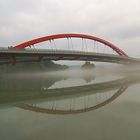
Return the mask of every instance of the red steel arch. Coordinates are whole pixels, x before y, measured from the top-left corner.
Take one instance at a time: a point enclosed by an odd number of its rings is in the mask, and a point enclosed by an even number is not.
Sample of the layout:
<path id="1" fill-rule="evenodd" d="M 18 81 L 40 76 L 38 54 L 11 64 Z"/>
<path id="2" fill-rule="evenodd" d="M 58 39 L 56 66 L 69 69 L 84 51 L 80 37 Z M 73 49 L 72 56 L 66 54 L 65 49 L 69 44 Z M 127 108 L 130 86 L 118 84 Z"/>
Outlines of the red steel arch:
<path id="1" fill-rule="evenodd" d="M 29 41 L 23 43 L 15 46 L 15 48 L 20 48 L 18 49 L 23 48 L 25 48 L 32 45 L 46 41 L 55 39 L 64 38 L 81 38 L 93 40 L 101 43 L 106 45 L 111 48 L 115 51 L 121 56 L 127 56 L 127 54 L 119 48 L 113 44 L 105 40 L 94 36 L 82 34 L 55 34 L 57 35 L 52 35 L 39 38 Z"/>

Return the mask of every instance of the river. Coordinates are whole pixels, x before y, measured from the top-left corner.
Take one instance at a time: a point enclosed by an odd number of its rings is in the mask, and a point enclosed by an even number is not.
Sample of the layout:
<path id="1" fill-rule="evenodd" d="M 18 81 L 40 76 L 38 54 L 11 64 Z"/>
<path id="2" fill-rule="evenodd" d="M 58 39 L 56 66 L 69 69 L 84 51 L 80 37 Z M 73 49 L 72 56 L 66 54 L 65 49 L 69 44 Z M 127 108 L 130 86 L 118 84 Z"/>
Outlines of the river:
<path id="1" fill-rule="evenodd" d="M 140 125 L 140 86 L 139 67 L 126 68 L 122 66 L 102 66 L 98 65 L 95 69 L 83 70 L 78 67 L 73 67 L 67 70 L 46 72 L 47 71 L 18 72 L 8 72 L 5 67 L 5 72 L 2 72 L 0 76 L 0 140 L 42 140 L 46 139 L 51 140 L 94 140 L 140 140 L 140 135 L 139 131 Z"/>

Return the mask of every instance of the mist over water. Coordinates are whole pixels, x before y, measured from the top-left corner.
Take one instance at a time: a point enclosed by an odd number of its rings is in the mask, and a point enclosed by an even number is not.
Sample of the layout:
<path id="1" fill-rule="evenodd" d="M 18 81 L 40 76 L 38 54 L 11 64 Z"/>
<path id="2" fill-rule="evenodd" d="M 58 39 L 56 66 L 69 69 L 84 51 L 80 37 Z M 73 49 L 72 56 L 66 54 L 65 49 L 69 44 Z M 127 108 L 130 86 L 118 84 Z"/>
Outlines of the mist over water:
<path id="1" fill-rule="evenodd" d="M 40 69 L 36 70 L 25 70 L 17 71 L 15 67 L 9 66 L 1 67 L 0 84 L 0 134 L 3 140 L 12 139 L 10 140 L 27 139 L 51 139 L 56 140 L 61 137 L 62 140 L 68 137 L 71 139 L 77 138 L 82 140 L 86 139 L 95 139 L 100 140 L 109 139 L 113 139 L 117 140 L 122 138 L 130 140 L 140 138 L 139 130 L 140 124 L 139 118 L 140 114 L 139 108 L 140 96 L 139 94 L 140 80 L 139 74 L 140 68 L 139 66 L 106 65 L 99 65 L 97 64 L 94 69 L 83 69 L 79 66 L 72 66 L 64 70 L 54 70 L 48 71 Z"/>

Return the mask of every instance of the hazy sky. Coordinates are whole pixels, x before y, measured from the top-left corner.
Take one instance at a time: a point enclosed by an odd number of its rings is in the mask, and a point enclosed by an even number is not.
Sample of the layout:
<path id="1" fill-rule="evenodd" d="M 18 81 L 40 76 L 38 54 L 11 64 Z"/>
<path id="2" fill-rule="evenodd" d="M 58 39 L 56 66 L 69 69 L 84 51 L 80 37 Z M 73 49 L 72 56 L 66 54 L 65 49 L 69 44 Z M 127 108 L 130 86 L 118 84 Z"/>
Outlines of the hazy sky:
<path id="1" fill-rule="evenodd" d="M 140 0 L 1 0 L 0 3 L 0 46 L 15 45 L 31 39 L 48 35 L 52 34 L 63 33 L 80 33 L 89 34 L 100 37 L 109 41 L 126 51 L 129 55 L 134 56 L 140 57 Z"/>

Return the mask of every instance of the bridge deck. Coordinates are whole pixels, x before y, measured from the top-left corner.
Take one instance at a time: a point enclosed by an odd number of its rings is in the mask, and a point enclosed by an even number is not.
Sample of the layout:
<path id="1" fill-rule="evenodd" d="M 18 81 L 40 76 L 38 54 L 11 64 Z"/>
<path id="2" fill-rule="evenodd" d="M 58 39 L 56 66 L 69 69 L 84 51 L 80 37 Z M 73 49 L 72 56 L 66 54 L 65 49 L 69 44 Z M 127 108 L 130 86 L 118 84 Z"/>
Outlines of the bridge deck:
<path id="1" fill-rule="evenodd" d="M 136 63 L 140 63 L 140 59 L 132 58 L 131 57 L 115 55 L 111 54 L 107 54 L 91 52 L 76 51 L 66 50 L 54 50 L 36 49 L 13 49 L 1 48 L 0 51 L 0 59 L 4 58 L 5 57 L 9 57 L 13 56 L 16 57 L 16 61 L 24 60 L 25 58 L 26 57 L 35 58 L 35 60 L 37 60 L 36 57 L 41 57 L 41 60 L 70 60 L 93 61 L 109 62 L 113 63 L 128 64 Z"/>

